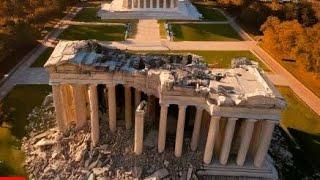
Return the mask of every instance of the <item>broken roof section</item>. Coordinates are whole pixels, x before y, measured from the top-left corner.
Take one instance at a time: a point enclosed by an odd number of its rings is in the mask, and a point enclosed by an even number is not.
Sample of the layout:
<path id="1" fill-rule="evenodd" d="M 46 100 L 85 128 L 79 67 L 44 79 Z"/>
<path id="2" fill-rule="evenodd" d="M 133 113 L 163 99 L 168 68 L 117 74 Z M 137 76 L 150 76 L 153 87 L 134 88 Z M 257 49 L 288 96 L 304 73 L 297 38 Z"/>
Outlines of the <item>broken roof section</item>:
<path id="1" fill-rule="evenodd" d="M 128 52 L 116 49 L 109 48 L 95 41 L 60 41 L 49 59 L 45 65 L 46 68 L 55 67 L 66 65 L 72 65 L 79 68 L 78 73 L 88 73 L 89 70 L 92 73 L 106 73 L 122 72 L 134 76 L 138 74 L 147 76 L 149 78 L 156 76 L 160 83 L 160 87 L 161 93 L 173 95 L 190 95 L 190 90 L 194 96 L 199 96 L 207 98 L 209 103 L 221 106 L 237 106 L 271 108 L 281 108 L 285 107 L 285 102 L 282 97 L 262 72 L 258 69 L 257 64 L 242 58 L 233 60 L 232 65 L 233 69 L 210 69 L 204 61 L 202 57 L 192 54 L 160 54 L 144 53 L 146 54 Z"/>

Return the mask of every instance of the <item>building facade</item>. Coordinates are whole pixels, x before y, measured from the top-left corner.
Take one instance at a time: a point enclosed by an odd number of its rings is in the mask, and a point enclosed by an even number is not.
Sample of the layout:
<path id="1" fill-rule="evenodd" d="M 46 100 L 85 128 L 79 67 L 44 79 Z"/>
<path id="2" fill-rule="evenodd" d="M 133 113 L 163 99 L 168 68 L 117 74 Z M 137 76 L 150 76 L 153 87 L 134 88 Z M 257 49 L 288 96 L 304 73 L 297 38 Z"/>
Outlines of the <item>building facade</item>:
<path id="1" fill-rule="evenodd" d="M 99 145 L 99 112 L 101 107 L 106 108 L 109 127 L 109 131 L 116 132 L 119 100 L 122 104 L 126 129 L 135 128 L 134 150 L 138 156 L 143 151 L 144 121 L 148 120 L 157 123 L 158 131 L 158 152 L 161 153 L 166 150 L 166 138 L 169 118 L 176 117 L 176 122 L 174 156 L 183 158 L 183 148 L 185 125 L 192 124 L 191 151 L 197 150 L 200 139 L 205 140 L 203 163 L 209 165 L 221 175 L 275 178 L 274 166 L 266 158 L 275 125 L 279 122 L 281 110 L 285 107 L 285 101 L 272 84 L 253 62 L 242 61 L 234 62 L 231 69 L 209 69 L 201 57 L 191 54 L 161 54 L 156 55 L 131 53 L 115 49 L 110 49 L 96 42 L 88 41 L 60 41 L 45 66 L 50 76 L 50 83 L 52 87 L 58 127 L 64 133 L 74 122 L 78 128 L 88 125 L 91 127 L 91 137 L 93 146 Z M 174 105 L 177 112 L 170 113 Z M 195 114 L 191 118 L 185 114 Z M 146 101 L 141 100 L 143 95 Z M 120 86 L 124 91 L 119 91 Z"/>
<path id="2" fill-rule="evenodd" d="M 102 4 L 99 13 L 98 11 L 98 16 L 102 19 L 150 19 L 183 20 L 199 20 L 202 16 L 193 5 L 189 1 L 169 0 L 113 0 L 111 3 L 107 2 Z"/>

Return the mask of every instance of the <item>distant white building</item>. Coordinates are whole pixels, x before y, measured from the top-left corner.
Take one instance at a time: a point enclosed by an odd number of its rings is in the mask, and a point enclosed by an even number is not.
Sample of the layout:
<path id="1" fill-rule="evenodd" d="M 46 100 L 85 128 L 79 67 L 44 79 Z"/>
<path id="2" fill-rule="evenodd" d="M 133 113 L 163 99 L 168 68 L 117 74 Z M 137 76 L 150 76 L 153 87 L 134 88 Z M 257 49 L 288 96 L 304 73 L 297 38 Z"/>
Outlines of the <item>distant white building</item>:
<path id="1" fill-rule="evenodd" d="M 101 9 L 97 15 L 103 19 L 176 19 L 195 20 L 201 18 L 202 16 L 197 10 L 189 1 L 169 0 L 113 0 L 110 4 L 109 2 L 101 4 Z"/>

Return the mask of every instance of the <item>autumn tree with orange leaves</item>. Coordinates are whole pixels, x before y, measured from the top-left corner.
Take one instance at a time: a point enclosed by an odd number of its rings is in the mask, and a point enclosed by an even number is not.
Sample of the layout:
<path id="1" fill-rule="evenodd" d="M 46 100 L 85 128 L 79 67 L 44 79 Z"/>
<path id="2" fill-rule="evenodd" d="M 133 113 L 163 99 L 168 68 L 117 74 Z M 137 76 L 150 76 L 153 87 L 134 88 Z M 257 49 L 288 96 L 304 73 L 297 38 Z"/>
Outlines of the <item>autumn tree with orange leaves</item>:
<path id="1" fill-rule="evenodd" d="M 305 66 L 307 71 L 311 71 L 320 74 L 320 24 L 312 25 L 314 26 L 304 28 L 297 20 L 286 21 L 282 21 L 275 17 L 269 17 L 265 23 L 261 26 L 261 30 L 263 33 L 263 46 L 269 50 L 274 55 L 279 59 L 295 59 L 298 64 Z"/>

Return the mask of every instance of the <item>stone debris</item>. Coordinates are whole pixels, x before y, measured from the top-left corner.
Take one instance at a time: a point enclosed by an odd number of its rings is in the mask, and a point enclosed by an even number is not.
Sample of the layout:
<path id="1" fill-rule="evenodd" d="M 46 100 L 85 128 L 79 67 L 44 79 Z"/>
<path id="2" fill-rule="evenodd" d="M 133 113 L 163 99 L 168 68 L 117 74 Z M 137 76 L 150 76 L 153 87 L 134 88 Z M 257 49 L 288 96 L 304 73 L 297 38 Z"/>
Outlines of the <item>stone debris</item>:
<path id="1" fill-rule="evenodd" d="M 39 119 L 38 123 L 44 123 L 39 120 L 52 124 L 49 129 L 34 129 L 27 137 L 23 139 L 22 148 L 26 154 L 26 158 L 24 166 L 30 179 L 125 179 L 163 179 L 167 178 L 172 179 L 186 178 L 187 170 L 189 173 L 190 164 L 194 167 L 200 167 L 202 158 L 202 151 L 193 152 L 188 150 L 190 141 L 185 141 L 184 158 L 176 158 L 174 155 L 174 146 L 169 145 L 166 151 L 161 154 L 157 153 L 157 148 L 155 144 L 145 149 L 142 155 L 138 156 L 133 153 L 133 130 L 126 130 L 125 125 L 119 126 L 115 135 L 109 131 L 102 131 L 101 136 L 102 141 L 98 147 L 92 147 L 91 143 L 90 130 L 86 127 L 78 131 L 73 124 L 63 137 L 53 123 L 56 119 L 48 117 L 48 112 L 43 109 L 50 110 L 51 103 L 44 103 L 40 108 L 36 107 L 31 116 Z M 150 134 L 151 141 L 155 141 L 157 131 L 154 131 L 153 122 L 146 123 L 146 134 Z M 105 119 L 100 122 L 102 129 L 108 129 L 108 123 Z M 192 177 L 197 176 L 196 171 L 192 170 Z M 30 124 L 39 127 L 35 122 Z M 43 113 L 36 113 L 40 110 Z"/>
<path id="2" fill-rule="evenodd" d="M 160 169 L 156 171 L 150 176 L 144 179 L 146 180 L 161 179 L 165 178 L 165 177 L 169 176 L 169 173 L 167 169 L 163 168 L 164 169 Z"/>
<path id="3" fill-rule="evenodd" d="M 236 58 L 233 58 L 231 61 L 231 68 L 239 68 L 244 67 L 249 65 L 253 66 L 258 67 L 258 62 L 252 61 L 246 57 L 240 57 Z"/>

